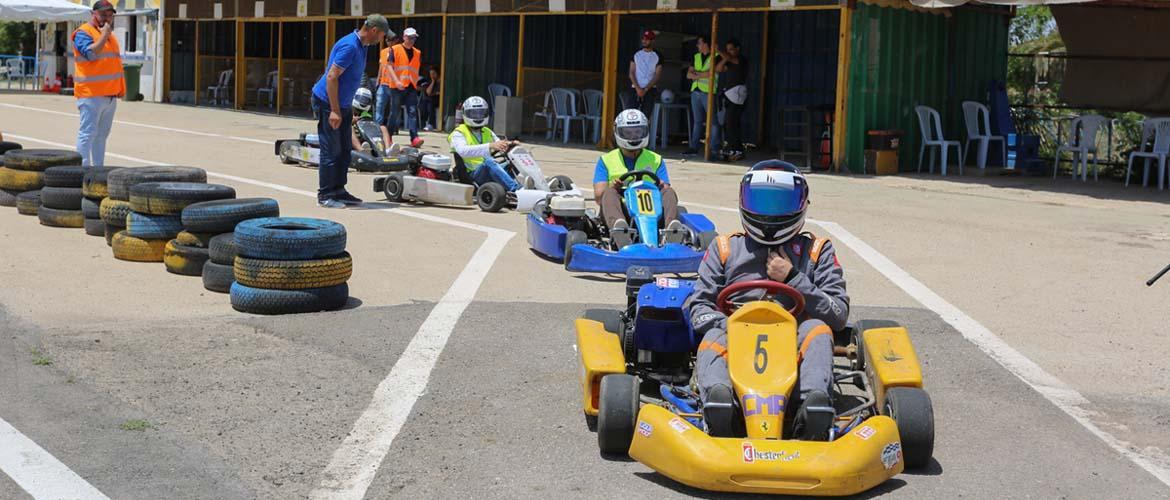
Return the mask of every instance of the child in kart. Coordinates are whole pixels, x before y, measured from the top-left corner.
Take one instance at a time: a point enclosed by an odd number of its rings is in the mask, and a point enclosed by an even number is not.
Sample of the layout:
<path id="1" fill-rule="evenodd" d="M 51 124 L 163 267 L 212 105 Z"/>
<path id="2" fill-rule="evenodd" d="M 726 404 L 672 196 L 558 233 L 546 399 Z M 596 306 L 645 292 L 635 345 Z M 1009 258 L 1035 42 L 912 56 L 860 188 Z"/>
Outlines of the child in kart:
<path id="1" fill-rule="evenodd" d="M 668 235 L 677 235 L 681 237 L 684 233 L 682 224 L 678 220 L 678 196 L 671 186 L 665 162 L 661 156 L 645 147 L 649 144 L 649 122 L 643 113 L 636 109 L 628 109 L 621 112 L 614 122 L 614 138 L 618 148 L 602 155 L 596 164 L 594 178 L 594 194 L 606 227 L 610 228 L 611 237 L 620 249 L 631 242 L 633 233 L 629 226 L 623 208 L 620 177 L 627 172 L 636 170 L 653 171 L 658 178 L 661 194 L 663 219 Z"/>
<path id="2" fill-rule="evenodd" d="M 364 120 L 372 121 L 374 118 L 370 111 L 373 103 L 373 96 L 371 91 L 367 88 L 361 87 L 356 92 L 351 104 L 354 116 L 353 123 L 351 130 L 351 145 L 354 151 L 363 151 L 363 142 L 360 138 L 358 132 L 358 122 Z M 386 145 L 387 151 L 390 151 L 392 143 L 392 138 L 386 126 L 382 125 L 380 127 L 384 145 Z"/>
<path id="3" fill-rule="evenodd" d="M 718 238 L 708 249 L 700 268 L 694 292 L 687 301 L 695 334 L 703 336 L 696 357 L 695 376 L 703 406 L 704 419 L 712 436 L 732 438 L 735 432 L 735 400 L 727 365 L 727 316 L 718 309 L 715 299 L 723 288 L 736 282 L 755 280 L 771 280 L 787 284 L 803 294 L 806 304 L 805 311 L 798 320 L 799 376 L 799 397 L 803 404 L 795 419 L 794 436 L 807 440 L 825 440 L 835 417 L 831 396 L 833 352 L 833 331 L 843 329 L 848 319 L 849 303 L 843 272 L 830 241 L 802 231 L 808 202 L 808 186 L 805 178 L 792 164 L 774 159 L 756 164 L 743 178 L 740 185 L 740 215 L 745 232 Z M 748 290 L 734 299 L 741 302 L 761 299 L 765 292 L 761 290 Z"/>
<path id="4" fill-rule="evenodd" d="M 486 125 L 489 118 L 489 108 L 486 100 L 478 96 L 472 96 L 465 100 L 462 106 L 463 121 L 448 137 L 452 152 L 458 155 L 462 158 L 471 177 L 477 186 L 494 181 L 504 186 L 507 192 L 514 192 L 522 187 L 492 158 L 492 151 L 505 152 L 512 146 L 518 145 L 520 141 L 510 140 L 502 140 Z"/>

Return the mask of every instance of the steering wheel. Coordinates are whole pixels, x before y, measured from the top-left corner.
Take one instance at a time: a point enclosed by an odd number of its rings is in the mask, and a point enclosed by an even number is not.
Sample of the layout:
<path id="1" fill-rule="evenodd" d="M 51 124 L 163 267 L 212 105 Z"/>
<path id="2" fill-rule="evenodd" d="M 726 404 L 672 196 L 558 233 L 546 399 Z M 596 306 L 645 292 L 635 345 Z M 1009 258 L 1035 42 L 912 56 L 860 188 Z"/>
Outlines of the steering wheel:
<path id="1" fill-rule="evenodd" d="M 736 293 L 748 290 L 761 289 L 766 290 L 767 293 L 764 298 L 783 296 L 787 297 L 793 301 L 793 306 L 786 310 L 793 316 L 798 318 L 805 308 L 805 301 L 802 293 L 789 285 L 771 280 L 753 280 L 742 282 L 734 283 L 724 288 L 717 297 L 716 304 L 719 310 L 725 314 L 729 315 L 734 311 L 733 306 L 737 306 L 730 301 L 730 297 Z"/>
<path id="2" fill-rule="evenodd" d="M 633 170 L 625 173 L 618 177 L 617 181 L 624 187 L 634 179 L 649 178 L 656 185 L 661 184 L 660 178 L 653 172 L 645 170 Z"/>

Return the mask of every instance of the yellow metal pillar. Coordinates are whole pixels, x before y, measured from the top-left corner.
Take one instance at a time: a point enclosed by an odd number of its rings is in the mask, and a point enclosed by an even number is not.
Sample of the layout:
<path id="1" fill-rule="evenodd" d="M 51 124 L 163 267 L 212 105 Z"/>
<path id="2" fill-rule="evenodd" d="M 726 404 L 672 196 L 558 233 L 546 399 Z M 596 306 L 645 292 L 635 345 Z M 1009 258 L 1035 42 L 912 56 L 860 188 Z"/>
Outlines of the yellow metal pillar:
<path id="1" fill-rule="evenodd" d="M 278 26 L 277 53 L 277 69 L 278 75 L 276 83 L 276 113 L 280 115 L 283 101 L 284 86 L 283 47 L 283 21 L 276 22 Z"/>
<path id="2" fill-rule="evenodd" d="M 163 50 L 164 54 L 163 65 L 163 102 L 170 102 L 171 77 L 172 53 L 171 49 L 172 45 L 172 29 L 173 25 L 170 20 L 163 21 L 164 33 L 164 46 Z"/>
<path id="3" fill-rule="evenodd" d="M 517 62 L 517 67 L 516 96 L 524 99 L 524 79 L 523 68 L 525 37 L 525 31 L 526 15 L 522 14 L 519 17 L 519 36 Z"/>
<path id="4" fill-rule="evenodd" d="M 763 35 L 760 67 L 760 83 L 759 87 L 761 94 L 758 102 L 759 106 L 757 124 L 757 147 L 762 146 L 764 139 L 765 99 L 767 98 L 766 85 L 767 66 L 770 49 L 768 45 L 769 39 L 769 24 L 770 12 L 763 12 Z"/>
<path id="5" fill-rule="evenodd" d="M 711 64 L 711 72 L 708 83 L 709 88 L 705 130 L 704 158 L 710 158 L 712 144 L 710 139 L 711 126 L 714 120 L 716 114 L 715 105 L 715 96 L 718 91 L 716 87 L 715 68 L 715 64 Z M 710 43 L 712 46 L 712 54 L 717 53 L 715 49 L 718 45 L 717 37 L 718 23 L 718 11 L 712 13 L 712 18 L 710 36 Z"/>
<path id="6" fill-rule="evenodd" d="M 620 14 L 607 10 L 606 17 L 603 74 L 603 96 L 600 141 L 597 146 L 601 149 L 608 149 L 613 143 L 613 128 L 609 124 L 614 123 L 617 98 L 618 64 L 618 31 L 620 19 Z"/>
<path id="7" fill-rule="evenodd" d="M 442 97 L 439 102 L 437 108 L 436 124 L 439 129 L 445 130 L 445 110 L 444 101 L 446 100 L 447 92 L 446 74 L 447 74 L 445 63 L 447 50 L 446 40 L 447 34 L 448 17 L 445 13 L 442 17 L 442 31 L 440 39 L 441 46 L 440 59 L 440 92 Z"/>
<path id="8" fill-rule="evenodd" d="M 851 53 L 852 32 L 851 25 L 854 9 L 844 5 L 840 10 L 839 52 L 836 85 L 836 99 L 834 115 L 832 149 L 832 170 L 839 172 L 846 166 L 846 134 L 847 102 Z"/>
<path id="9" fill-rule="evenodd" d="M 193 88 L 194 94 L 194 105 L 198 106 L 200 93 L 200 68 L 201 64 L 200 57 L 200 42 L 199 38 L 200 26 L 198 21 L 194 21 L 195 31 L 194 64 L 195 64 L 194 73 L 194 84 Z"/>
<path id="10" fill-rule="evenodd" d="M 247 69 L 244 59 L 245 47 L 244 22 L 237 18 L 236 23 L 236 43 L 235 66 L 235 100 L 235 109 L 239 110 L 244 108 L 244 101 L 246 97 Z"/>

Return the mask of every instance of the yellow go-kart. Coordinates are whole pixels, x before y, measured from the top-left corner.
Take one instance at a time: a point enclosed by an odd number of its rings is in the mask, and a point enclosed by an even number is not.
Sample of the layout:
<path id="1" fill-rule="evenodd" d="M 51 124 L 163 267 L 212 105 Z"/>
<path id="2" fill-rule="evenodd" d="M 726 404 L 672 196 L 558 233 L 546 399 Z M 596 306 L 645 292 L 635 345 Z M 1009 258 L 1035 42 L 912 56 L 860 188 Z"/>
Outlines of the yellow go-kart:
<path id="1" fill-rule="evenodd" d="M 805 306 L 801 292 L 775 281 L 748 281 L 727 286 L 718 297 L 718 305 L 729 317 L 727 324 L 727 359 L 742 425 L 739 438 L 715 438 L 706 433 L 698 397 L 690 382 L 697 342 L 682 304 L 691 291 L 692 282 L 652 277 L 645 270 L 632 269 L 627 276 L 628 309 L 624 311 L 589 310 L 575 325 L 582 366 L 583 407 L 588 420 L 594 419 L 602 454 L 624 454 L 677 481 L 696 488 L 719 491 L 827 496 L 856 494 L 875 487 L 909 467 L 921 467 L 929 463 L 934 448 L 933 413 L 929 397 L 922 387 L 922 372 L 905 328 L 889 321 L 861 321 L 848 332 L 839 332 L 834 369 L 834 397 L 837 414 L 827 441 L 795 440 L 792 423 L 800 405 L 794 392 L 798 374 L 797 319 Z M 750 289 L 766 289 L 769 297 L 741 305 L 731 302 L 732 296 Z M 786 309 L 778 303 L 784 299 L 792 305 Z"/>

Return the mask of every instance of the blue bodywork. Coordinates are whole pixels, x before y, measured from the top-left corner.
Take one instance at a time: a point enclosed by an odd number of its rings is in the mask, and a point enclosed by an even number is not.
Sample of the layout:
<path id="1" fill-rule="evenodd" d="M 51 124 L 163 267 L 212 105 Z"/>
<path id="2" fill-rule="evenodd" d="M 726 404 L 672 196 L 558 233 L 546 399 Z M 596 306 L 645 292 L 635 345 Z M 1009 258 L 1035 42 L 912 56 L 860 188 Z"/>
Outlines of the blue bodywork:
<path id="1" fill-rule="evenodd" d="M 637 311 L 634 322 L 635 342 L 638 348 L 655 352 L 670 353 L 686 353 L 693 352 L 697 346 L 687 309 L 683 307 L 685 301 L 694 290 L 694 282 L 690 280 L 671 279 L 660 277 L 654 282 L 644 284 L 639 288 L 636 301 Z"/>
<path id="2" fill-rule="evenodd" d="M 643 180 L 639 180 L 626 187 L 623 193 L 623 197 L 631 225 L 637 230 L 639 243 L 654 247 L 658 246 L 659 240 L 658 228 L 662 212 L 661 192 L 656 184 Z"/>
<path id="3" fill-rule="evenodd" d="M 543 221 L 535 212 L 530 212 L 527 216 L 527 235 L 528 243 L 532 249 L 545 256 L 560 261 L 564 261 L 566 239 L 568 231 L 564 226 Z"/>

